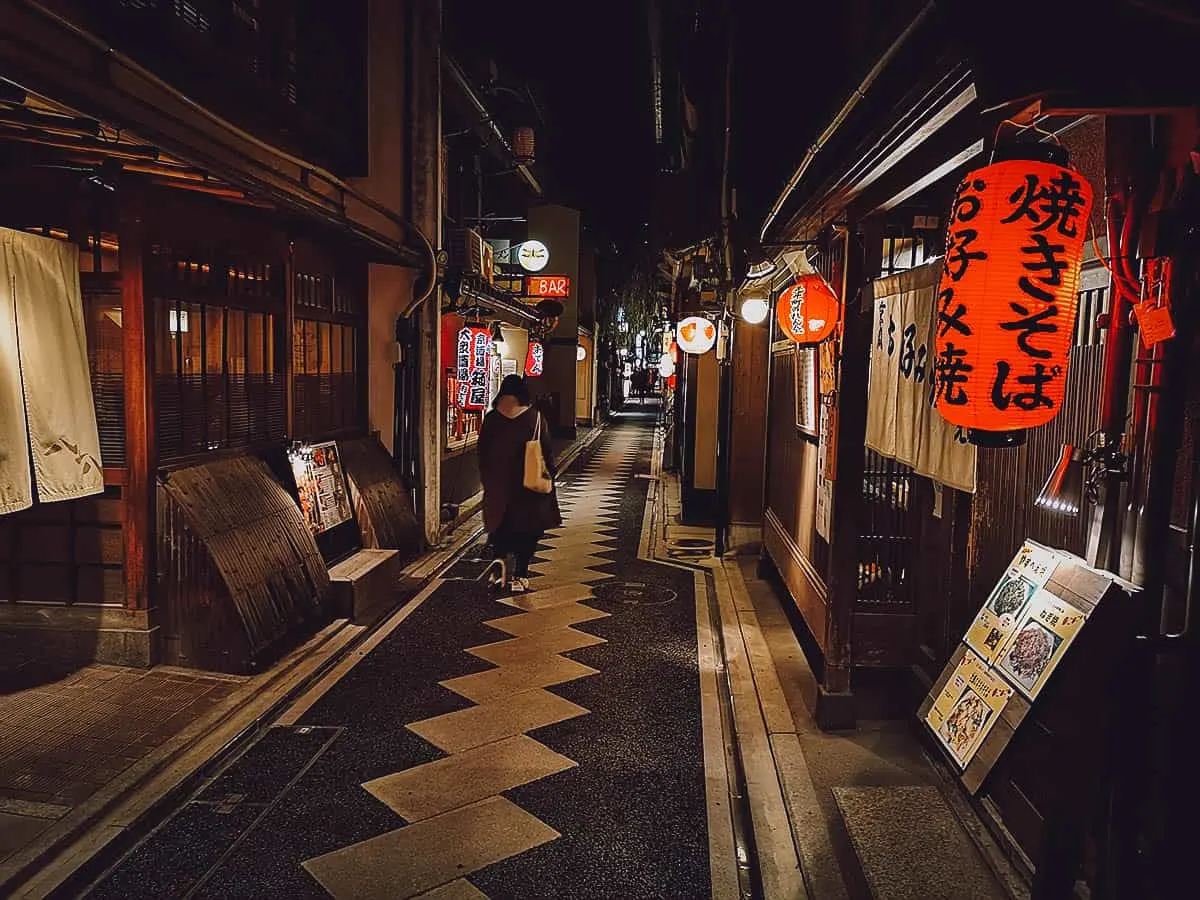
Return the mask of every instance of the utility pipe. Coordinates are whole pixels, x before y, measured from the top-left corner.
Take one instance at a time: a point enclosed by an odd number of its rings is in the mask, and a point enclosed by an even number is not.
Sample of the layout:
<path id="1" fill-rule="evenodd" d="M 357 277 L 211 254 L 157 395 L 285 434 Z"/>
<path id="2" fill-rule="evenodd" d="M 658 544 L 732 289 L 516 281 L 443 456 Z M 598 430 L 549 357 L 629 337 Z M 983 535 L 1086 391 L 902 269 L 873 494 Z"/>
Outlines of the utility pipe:
<path id="1" fill-rule="evenodd" d="M 894 57 L 933 10 L 937 4 L 937 0 L 930 0 L 880 57 L 857 88 L 853 91 L 834 118 L 809 149 L 796 170 L 773 205 L 761 228 L 759 240 L 764 242 L 772 224 L 810 166 L 814 158 L 839 129 Z"/>
<path id="2" fill-rule="evenodd" d="M 732 75 L 734 51 L 734 33 L 731 3 L 726 3 L 728 45 L 725 72 L 725 99 L 724 148 L 721 189 L 722 231 L 725 295 L 719 327 L 724 324 L 726 333 L 725 360 L 718 360 L 719 372 L 717 438 L 717 501 L 714 552 L 718 560 L 726 552 L 730 517 L 730 476 L 731 466 L 733 385 L 732 380 L 732 353 L 735 322 L 730 315 L 730 298 L 732 290 L 731 206 L 729 183 L 731 156 L 732 106 Z"/>
<path id="3" fill-rule="evenodd" d="M 462 69 L 454 60 L 447 56 L 443 60 L 446 70 L 459 88 L 465 95 L 483 122 L 488 125 L 493 136 L 509 156 L 516 158 L 516 154 L 508 140 L 500 130 L 487 108 L 479 98 Z M 538 197 L 543 196 L 543 189 L 527 166 L 520 164 L 515 168 Z"/>
<path id="4" fill-rule="evenodd" d="M 23 0 L 26 6 L 93 46 L 109 59 L 165 92 L 197 114 L 242 140 L 295 166 L 302 171 L 318 177 L 342 193 L 353 198 L 417 237 L 427 253 L 430 277 L 420 296 L 409 309 L 415 309 L 431 295 L 436 285 L 436 252 L 428 237 L 413 223 L 326 170 L 270 144 L 240 128 L 194 100 L 129 57 L 112 47 L 95 35 L 47 8 L 36 0 Z"/>

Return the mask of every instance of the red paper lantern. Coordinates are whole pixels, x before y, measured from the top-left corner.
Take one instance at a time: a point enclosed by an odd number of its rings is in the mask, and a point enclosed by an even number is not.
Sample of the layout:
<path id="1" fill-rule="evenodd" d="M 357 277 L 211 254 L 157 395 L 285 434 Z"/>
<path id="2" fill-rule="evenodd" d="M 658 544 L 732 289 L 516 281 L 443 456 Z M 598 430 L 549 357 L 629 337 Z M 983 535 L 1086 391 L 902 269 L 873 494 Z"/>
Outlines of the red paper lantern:
<path id="1" fill-rule="evenodd" d="M 521 126 L 514 129 L 513 136 L 513 149 L 518 165 L 532 165 L 535 160 L 535 133 L 532 127 Z"/>
<path id="2" fill-rule="evenodd" d="M 543 344 L 537 341 L 530 341 L 528 348 L 525 364 L 525 373 L 526 377 L 537 377 L 542 375 L 544 371 L 545 348 Z"/>
<path id="3" fill-rule="evenodd" d="M 492 342 L 488 329 L 477 325 L 468 325 L 459 331 L 456 346 L 456 389 L 455 404 L 463 410 L 476 411 L 484 409 L 487 403 L 488 383 L 488 368 L 491 354 Z"/>
<path id="4" fill-rule="evenodd" d="M 820 274 L 812 273 L 799 276 L 798 280 L 782 293 L 777 304 L 777 318 L 781 331 L 795 342 L 804 344 L 819 343 L 832 335 L 837 326 L 840 315 L 840 304 L 836 294 Z"/>
<path id="5" fill-rule="evenodd" d="M 1074 170 L 1049 162 L 1008 160 L 973 171 L 959 184 L 947 229 L 945 260 L 936 301 L 937 318 L 933 385 L 936 408 L 947 422 L 965 428 L 970 442 L 986 446 L 1011 446 L 1023 441 L 1023 430 L 1045 424 L 1056 416 L 1062 404 L 1077 308 L 1078 278 L 1093 197 L 1091 185 Z"/>

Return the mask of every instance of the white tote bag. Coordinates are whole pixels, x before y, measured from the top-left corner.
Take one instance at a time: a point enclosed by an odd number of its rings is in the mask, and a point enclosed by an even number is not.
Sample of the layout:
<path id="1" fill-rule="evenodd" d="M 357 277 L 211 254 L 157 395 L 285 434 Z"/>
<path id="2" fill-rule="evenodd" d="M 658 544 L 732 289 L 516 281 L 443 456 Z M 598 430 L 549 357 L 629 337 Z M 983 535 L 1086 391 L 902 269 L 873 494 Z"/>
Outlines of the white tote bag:
<path id="1" fill-rule="evenodd" d="M 542 417 L 540 411 L 535 411 L 536 419 L 536 424 L 533 438 L 526 443 L 525 453 L 523 487 L 538 494 L 550 494 L 553 489 L 553 482 L 546 464 L 540 440 Z"/>

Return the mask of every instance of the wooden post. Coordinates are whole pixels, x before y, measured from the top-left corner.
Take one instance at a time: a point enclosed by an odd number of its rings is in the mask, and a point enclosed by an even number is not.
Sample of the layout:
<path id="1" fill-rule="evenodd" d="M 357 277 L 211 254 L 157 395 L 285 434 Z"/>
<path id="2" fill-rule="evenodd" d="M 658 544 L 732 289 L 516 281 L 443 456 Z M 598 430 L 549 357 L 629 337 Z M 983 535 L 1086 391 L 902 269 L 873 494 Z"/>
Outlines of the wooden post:
<path id="1" fill-rule="evenodd" d="M 846 305 L 839 381 L 836 450 L 836 477 L 833 490 L 830 575 L 828 596 L 829 612 L 826 623 L 824 679 L 818 694 L 817 722 L 824 729 L 853 728 L 855 716 L 851 687 L 852 653 L 852 625 L 857 596 L 859 557 L 859 527 L 862 493 L 871 329 L 871 311 L 863 307 L 861 291 L 879 253 L 881 233 L 875 222 L 867 221 L 861 228 L 852 222 L 848 229 L 841 295 Z"/>
<path id="2" fill-rule="evenodd" d="M 283 365 L 282 370 L 284 382 L 286 421 L 286 435 L 289 440 L 295 439 L 294 382 L 294 360 L 295 284 L 295 243 L 289 240 L 286 250 L 284 272 L 284 311 L 282 327 L 283 334 L 277 336 L 275 344 L 278 352 L 283 352 Z"/>
<path id="3" fill-rule="evenodd" d="M 119 237 L 119 256 L 123 346 L 127 478 L 124 488 L 126 519 L 124 528 L 126 608 L 147 611 L 152 605 L 152 587 L 155 575 L 155 474 L 157 458 L 153 377 L 153 308 L 147 304 L 144 292 L 143 202 L 140 192 L 129 191 L 123 200 Z"/>

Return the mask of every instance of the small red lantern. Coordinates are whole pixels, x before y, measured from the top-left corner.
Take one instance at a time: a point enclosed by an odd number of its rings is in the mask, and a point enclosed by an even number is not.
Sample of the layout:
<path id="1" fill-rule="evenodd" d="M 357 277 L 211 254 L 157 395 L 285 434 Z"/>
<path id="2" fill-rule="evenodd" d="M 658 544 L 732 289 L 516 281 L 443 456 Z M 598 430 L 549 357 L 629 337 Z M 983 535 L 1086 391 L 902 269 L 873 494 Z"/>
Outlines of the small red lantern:
<path id="1" fill-rule="evenodd" d="M 796 282 L 782 293 L 777 304 L 777 318 L 781 331 L 795 342 L 804 344 L 819 343 L 832 335 L 837 327 L 840 315 L 840 304 L 835 293 L 819 273 L 802 274 Z"/>
<path id="2" fill-rule="evenodd" d="M 1023 430 L 1051 422 L 1062 405 L 1078 300 L 1078 279 L 1093 197 L 1091 185 L 1074 170 L 1051 162 L 1006 159 L 969 173 L 958 187 L 947 228 L 945 261 L 936 300 L 935 406 L 946 421 L 967 430 L 968 441 L 985 446 L 1012 446 L 1023 442 Z"/>
<path id="3" fill-rule="evenodd" d="M 521 165 L 532 165 L 535 160 L 535 133 L 532 127 L 521 126 L 514 129 L 513 136 L 513 148 L 517 163 Z"/>
<path id="4" fill-rule="evenodd" d="M 530 341 L 528 348 L 525 364 L 525 373 L 526 377 L 537 377 L 542 375 L 544 371 L 545 347 L 540 341 Z"/>

